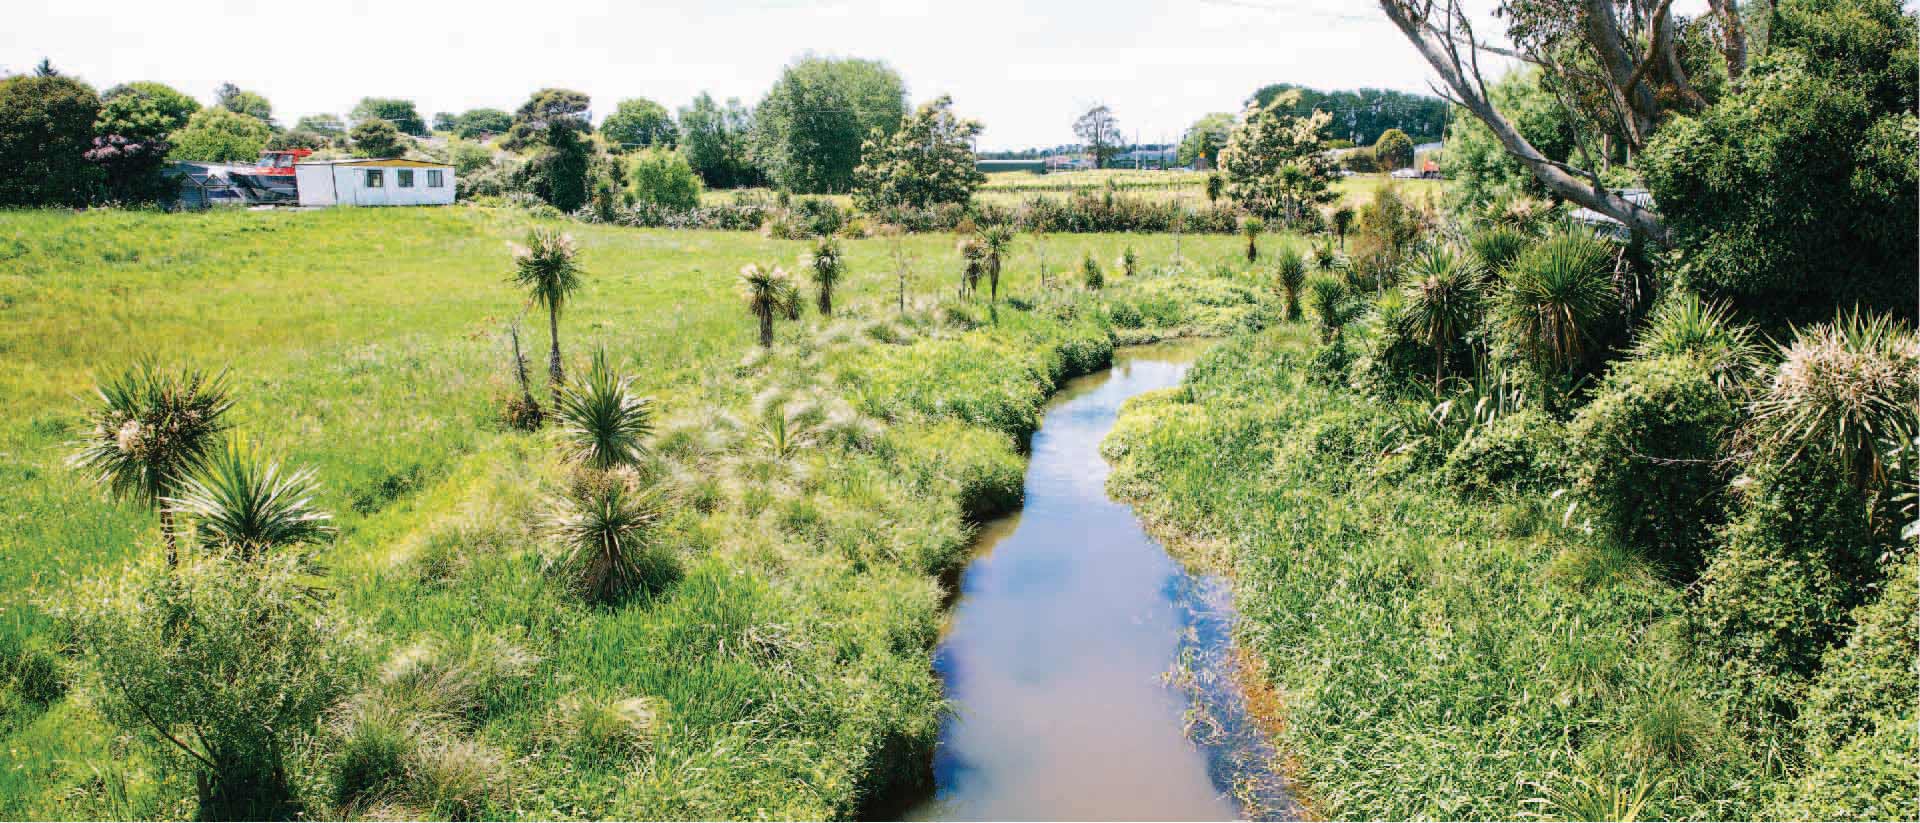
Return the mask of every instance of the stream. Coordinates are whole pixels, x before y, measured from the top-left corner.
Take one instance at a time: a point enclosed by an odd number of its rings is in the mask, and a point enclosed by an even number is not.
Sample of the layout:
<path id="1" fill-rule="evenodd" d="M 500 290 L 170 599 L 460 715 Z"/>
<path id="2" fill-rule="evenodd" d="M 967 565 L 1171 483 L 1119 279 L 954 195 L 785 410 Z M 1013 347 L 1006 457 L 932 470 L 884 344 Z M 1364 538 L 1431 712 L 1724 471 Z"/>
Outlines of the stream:
<path id="1" fill-rule="evenodd" d="M 1108 499 L 1105 487 L 1110 469 L 1098 451 L 1125 400 L 1143 392 L 1176 386 L 1205 344 L 1181 343 L 1119 349 L 1112 369 L 1074 380 L 1055 395 L 1033 440 L 1023 510 L 983 526 L 934 662 L 955 710 L 944 722 L 934 757 L 935 794 L 909 812 L 912 819 L 1076 820 L 1286 818 L 1292 813 L 1267 735 L 1249 716 L 1233 663 L 1231 594 L 1227 583 L 1214 576 L 1190 573 L 1142 529 L 1129 506 Z"/>

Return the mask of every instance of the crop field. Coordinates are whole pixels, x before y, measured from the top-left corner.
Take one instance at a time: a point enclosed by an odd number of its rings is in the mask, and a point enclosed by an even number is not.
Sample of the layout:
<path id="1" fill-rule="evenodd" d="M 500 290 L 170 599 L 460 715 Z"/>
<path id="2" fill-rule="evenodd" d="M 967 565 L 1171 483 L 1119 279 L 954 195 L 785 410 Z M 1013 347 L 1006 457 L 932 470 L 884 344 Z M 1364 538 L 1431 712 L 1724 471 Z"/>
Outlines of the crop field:
<path id="1" fill-rule="evenodd" d="M 915 260 L 901 313 L 890 240 L 850 240 L 835 318 L 780 322 L 777 345 L 762 353 L 735 282 L 747 262 L 796 266 L 806 244 L 738 233 L 563 226 L 578 239 L 586 282 L 561 317 L 561 343 L 571 370 L 600 347 L 656 408 L 655 452 L 644 468 L 673 490 L 662 532 L 674 582 L 616 608 L 585 605 L 547 573 L 540 514 L 563 480 L 554 432 L 520 433 L 499 422 L 511 386 L 504 329 L 520 317 L 528 356 L 544 365 L 545 317 L 509 284 L 510 249 L 532 222 L 511 209 L 195 213 L 0 212 L 0 391 L 12 412 L 0 427 L 0 661 L 8 670 L 53 670 L 58 688 L 0 690 L 0 818 L 188 817 L 194 812 L 192 781 L 99 715 L 90 684 L 67 657 L 61 614 L 86 592 L 158 560 L 158 528 L 150 510 L 111 501 L 66 464 L 95 380 L 141 358 L 227 370 L 234 391 L 233 434 L 290 465 L 313 467 L 338 531 L 318 555 L 325 585 L 352 619 L 353 673 L 373 696 L 399 666 L 435 665 L 475 690 L 439 723 L 405 732 L 406 769 L 365 786 L 348 780 L 366 726 L 329 720 L 330 738 L 302 749 L 303 799 L 313 816 L 806 818 L 850 815 L 916 785 L 944 701 L 928 660 L 943 608 L 937 576 L 959 562 L 973 521 L 1018 502 L 1023 464 L 1018 447 L 1057 382 L 1102 365 L 1116 341 L 1257 326 L 1265 287 L 1239 270 L 1237 237 L 1185 238 L 1176 269 L 1173 237 L 1078 235 L 1046 239 L 1047 283 L 1040 281 L 1041 249 L 1022 236 L 1010 257 L 999 306 L 954 297 L 960 264 L 950 234 L 900 240 Z M 605 747 L 580 710 L 634 698 L 654 701 L 660 719 L 640 744 Z M 817 431 L 781 429 L 775 396 L 801 397 L 828 412 Z M 1106 292 L 1079 289 L 1078 262 L 1091 253 L 1109 268 Z M 1141 262 L 1136 278 L 1120 277 L 1112 262 L 1129 246 Z"/>

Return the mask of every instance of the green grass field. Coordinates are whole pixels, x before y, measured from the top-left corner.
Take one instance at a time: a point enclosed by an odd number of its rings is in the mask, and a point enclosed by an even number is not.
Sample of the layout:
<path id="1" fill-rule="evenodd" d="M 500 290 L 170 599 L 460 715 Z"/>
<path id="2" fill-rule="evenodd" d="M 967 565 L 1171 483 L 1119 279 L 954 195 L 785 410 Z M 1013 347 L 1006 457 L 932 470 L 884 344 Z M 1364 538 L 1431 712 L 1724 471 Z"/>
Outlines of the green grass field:
<path id="1" fill-rule="evenodd" d="M 192 779 L 90 707 L 95 684 L 71 657 L 57 612 L 84 583 L 157 558 L 158 530 L 150 511 L 110 502 L 64 463 L 94 377 L 142 357 L 229 370 L 240 404 L 229 414 L 236 434 L 317 472 L 340 532 L 320 557 L 370 672 L 407 647 L 503 649 L 536 662 L 489 683 L 490 698 L 469 725 L 419 743 L 462 766 L 373 806 L 336 804 L 326 788 L 332 755 L 324 735 L 298 764 L 309 814 L 331 816 L 814 818 L 852 816 L 888 787 L 913 783 L 944 704 L 928 658 L 941 618 L 937 576 L 963 556 L 971 520 L 1018 500 L 1022 464 L 1017 443 L 1058 381 L 1102 364 L 1115 339 L 1232 330 L 1258 316 L 1258 283 L 1241 274 L 1167 274 L 1173 237 L 1056 235 L 1045 246 L 1055 288 L 1039 286 L 1039 249 L 1021 237 L 1001 290 L 1031 309 L 954 300 L 959 263 L 949 234 L 907 238 L 917 261 L 901 315 L 887 240 L 850 241 L 838 317 L 782 324 L 772 353 L 755 353 L 754 326 L 734 288 L 739 267 L 758 260 L 793 267 L 805 244 L 746 233 L 653 231 L 565 224 L 579 240 L 588 281 L 562 319 L 562 344 L 574 369 L 601 345 L 660 411 L 652 471 L 669 480 L 676 506 L 663 531 L 683 574 L 673 588 L 612 610 L 585 606 L 544 573 L 538 515 L 562 474 L 551 433 L 520 434 L 497 423 L 498 399 L 509 384 L 503 330 L 525 307 L 508 283 L 509 247 L 530 225 L 519 212 L 464 208 L 186 214 L 0 212 L 0 392 L 9 411 L 0 433 L 0 672 L 50 658 L 68 686 L 64 696 L 40 703 L 9 685 L 0 694 L 0 818 L 191 817 Z M 665 728 L 639 757 L 576 756 L 551 744 L 556 707 L 578 697 L 664 700 Z M 785 459 L 758 449 L 754 397 L 776 389 L 816 396 L 847 422 Z M 1138 283 L 1115 277 L 1099 296 L 1068 287 L 1083 253 L 1111 262 L 1128 245 L 1143 261 Z M 1184 238 L 1182 250 L 1194 273 L 1238 255 L 1238 238 Z M 544 316 L 524 318 L 530 355 L 545 351 Z"/>
<path id="2" fill-rule="evenodd" d="M 974 194 L 977 201 L 1011 208 L 1035 196 L 1065 198 L 1077 191 L 1106 192 L 1109 182 L 1120 192 L 1160 201 L 1175 201 L 1197 208 L 1207 205 L 1203 189 L 1207 173 L 1186 171 L 1142 171 L 1118 169 L 1033 174 L 1029 172 L 1001 172 L 988 175 L 986 183 Z M 1357 207 L 1382 186 L 1393 185 L 1411 202 L 1439 204 L 1446 191 L 1446 180 L 1396 180 L 1377 173 L 1341 178 L 1333 186 L 1343 202 Z M 773 191 L 765 189 L 710 190 L 702 193 L 703 205 L 729 204 L 738 195 L 772 197 Z M 850 195 L 827 195 L 845 208 L 853 205 Z"/>

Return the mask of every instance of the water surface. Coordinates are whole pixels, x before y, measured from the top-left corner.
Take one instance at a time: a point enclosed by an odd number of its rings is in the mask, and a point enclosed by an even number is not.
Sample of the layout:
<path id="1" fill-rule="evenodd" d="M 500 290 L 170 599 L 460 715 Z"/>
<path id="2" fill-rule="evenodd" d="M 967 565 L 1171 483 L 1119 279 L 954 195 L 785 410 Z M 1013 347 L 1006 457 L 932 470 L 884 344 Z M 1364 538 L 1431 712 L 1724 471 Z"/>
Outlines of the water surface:
<path id="1" fill-rule="evenodd" d="M 936 796 L 912 813 L 918 819 L 1113 820 L 1232 819 L 1264 810 L 1246 807 L 1236 795 L 1264 803 L 1261 772 L 1272 759 L 1261 734 L 1246 721 L 1239 693 L 1226 676 L 1232 616 L 1226 587 L 1213 578 L 1191 575 L 1142 530 L 1128 506 L 1109 500 L 1104 487 L 1110 470 L 1098 451 L 1124 400 L 1143 392 L 1177 385 L 1200 347 L 1188 344 L 1121 350 L 1111 370 L 1073 381 L 1055 398 L 1033 439 L 1023 511 L 985 526 L 972 564 L 962 573 L 958 603 L 934 661 L 956 710 L 943 726 L 934 764 Z"/>

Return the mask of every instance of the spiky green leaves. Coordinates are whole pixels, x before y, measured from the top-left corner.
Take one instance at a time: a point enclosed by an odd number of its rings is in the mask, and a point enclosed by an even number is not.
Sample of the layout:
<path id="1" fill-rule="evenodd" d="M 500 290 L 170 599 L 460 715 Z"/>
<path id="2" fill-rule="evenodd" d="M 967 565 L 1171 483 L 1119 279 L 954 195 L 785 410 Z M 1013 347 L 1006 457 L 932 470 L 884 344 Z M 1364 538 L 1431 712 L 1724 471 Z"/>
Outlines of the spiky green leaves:
<path id="1" fill-rule="evenodd" d="M 1304 288 L 1306 302 L 1323 342 L 1330 342 L 1338 337 L 1343 327 L 1351 320 L 1354 311 L 1353 302 L 1346 286 L 1340 279 L 1328 274 L 1315 274 L 1307 279 Z"/>
<path id="2" fill-rule="evenodd" d="M 771 347 L 773 342 L 773 322 L 776 317 L 785 317 L 790 320 L 798 320 L 800 312 L 800 299 L 798 290 L 790 276 L 780 267 L 749 264 L 741 269 L 740 290 L 749 310 L 759 322 L 760 333 L 759 342 L 762 347 Z"/>
<path id="3" fill-rule="evenodd" d="M 613 472 L 582 477 L 568 493 L 552 502 L 548 524 L 558 550 L 550 562 L 574 581 L 583 595 L 596 602 L 609 603 L 659 582 L 660 570 L 647 556 L 647 533 L 663 514 L 663 498 L 657 486 L 641 483 L 628 472 Z"/>
<path id="4" fill-rule="evenodd" d="M 100 383 L 96 389 L 98 401 L 71 462 L 116 496 L 154 507 L 214 448 L 217 435 L 227 427 L 221 418 L 233 403 L 224 373 L 209 375 L 197 370 L 167 370 L 145 360 Z"/>
<path id="5" fill-rule="evenodd" d="M 1564 372 L 1572 369 L 1584 355 L 1599 326 L 1619 310 L 1612 278 L 1615 253 L 1608 243 L 1578 230 L 1564 232 L 1535 244 L 1516 257 L 1505 273 L 1506 285 L 1499 302 L 1500 326 L 1510 344 L 1534 362 Z"/>
<path id="6" fill-rule="evenodd" d="M 565 384 L 555 397 L 553 416 L 559 423 L 571 459 L 594 469 L 606 470 L 632 465 L 647 453 L 646 440 L 653 432 L 651 400 L 632 393 L 630 378 L 612 369 L 604 350 L 596 351 L 585 376 Z"/>
<path id="7" fill-rule="evenodd" d="M 1633 352 L 1636 358 L 1647 359 L 1663 356 L 1684 356 L 1696 358 L 1706 366 L 1715 386 L 1724 393 L 1745 380 L 1760 359 L 1762 352 L 1752 328 L 1733 319 L 1730 306 L 1725 303 L 1704 301 L 1696 292 L 1676 290 L 1666 295 L 1654 309 L 1647 324 L 1637 336 Z"/>
<path id="8" fill-rule="evenodd" d="M 323 541 L 332 531 L 330 514 L 318 508 L 314 502 L 320 488 L 310 468 L 285 471 L 278 462 L 265 459 L 244 443 L 234 441 L 205 460 L 201 468 L 183 481 L 178 494 L 165 500 L 169 510 L 191 524 L 202 546 L 227 552 L 242 560 L 251 560 L 274 548 Z"/>
<path id="9" fill-rule="evenodd" d="M 1784 359 L 1761 396 L 1753 404 L 1752 430 L 1763 451 L 1788 460 L 1804 455 L 1836 461 L 1861 486 L 1882 482 L 1897 452 L 1911 443 L 1916 435 L 1916 409 L 1920 409 L 1920 336 L 1888 317 L 1855 311 L 1801 332 L 1783 351 Z"/>
<path id="10" fill-rule="evenodd" d="M 1302 317 L 1300 294 L 1307 278 L 1307 267 L 1305 259 L 1297 249 L 1290 246 L 1281 249 L 1275 265 L 1276 285 L 1283 297 L 1285 317 L 1288 321 L 1299 321 Z"/>
<path id="11" fill-rule="evenodd" d="M 832 300 L 833 292 L 844 271 L 843 253 L 841 247 L 836 239 L 829 235 L 819 237 L 811 254 L 802 257 L 802 265 L 817 289 L 817 305 L 823 317 L 830 317 L 832 313 Z"/>
<path id="12" fill-rule="evenodd" d="M 567 299 L 580 285 L 580 270 L 577 264 L 577 248 L 571 235 L 537 226 L 529 232 L 526 245 L 512 245 L 515 269 L 512 281 L 528 293 L 530 301 L 547 309 L 556 316 L 560 313 Z"/>
<path id="13" fill-rule="evenodd" d="M 1402 320 L 1411 337 L 1434 350 L 1436 388 L 1444 377 L 1446 352 L 1478 322 L 1480 301 L 1479 291 L 1480 273 L 1475 261 L 1445 245 L 1434 245 L 1414 257 L 1407 267 L 1406 303 Z"/>

